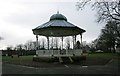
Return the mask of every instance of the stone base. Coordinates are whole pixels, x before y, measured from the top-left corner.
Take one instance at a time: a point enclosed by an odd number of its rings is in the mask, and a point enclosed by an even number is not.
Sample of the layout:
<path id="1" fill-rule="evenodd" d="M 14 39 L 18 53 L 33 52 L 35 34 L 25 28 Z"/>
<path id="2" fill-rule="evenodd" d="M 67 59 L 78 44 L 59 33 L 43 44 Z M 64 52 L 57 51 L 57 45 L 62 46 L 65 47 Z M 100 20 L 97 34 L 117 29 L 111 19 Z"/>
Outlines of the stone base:
<path id="1" fill-rule="evenodd" d="M 33 57 L 33 61 L 42 62 L 59 62 L 59 59 L 56 57 Z"/>
<path id="2" fill-rule="evenodd" d="M 86 56 L 73 56 L 71 57 L 72 61 L 72 62 L 71 61 L 69 58 L 70 57 L 65 56 L 67 57 L 61 57 L 61 58 L 63 62 L 62 63 L 70 63 L 79 62 L 82 60 L 86 60 Z M 60 62 L 61 63 L 60 61 L 59 58 L 60 57 L 33 57 L 33 61 L 39 62 Z"/>

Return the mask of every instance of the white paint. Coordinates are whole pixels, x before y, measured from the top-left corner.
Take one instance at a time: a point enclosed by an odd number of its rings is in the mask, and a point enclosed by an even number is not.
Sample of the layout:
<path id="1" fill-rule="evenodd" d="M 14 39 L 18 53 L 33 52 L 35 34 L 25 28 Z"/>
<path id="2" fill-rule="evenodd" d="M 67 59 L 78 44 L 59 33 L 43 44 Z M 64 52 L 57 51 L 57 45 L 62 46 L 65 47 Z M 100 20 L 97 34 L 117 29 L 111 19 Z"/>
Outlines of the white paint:
<path id="1" fill-rule="evenodd" d="M 83 66 L 81 67 L 87 68 L 89 66 Z"/>
<path id="2" fill-rule="evenodd" d="M 38 68 L 26 66 L 23 66 L 22 67 L 29 68 L 36 69 L 40 69 Z"/>
<path id="3" fill-rule="evenodd" d="M 63 65 L 68 68 L 70 67 L 68 65 Z"/>

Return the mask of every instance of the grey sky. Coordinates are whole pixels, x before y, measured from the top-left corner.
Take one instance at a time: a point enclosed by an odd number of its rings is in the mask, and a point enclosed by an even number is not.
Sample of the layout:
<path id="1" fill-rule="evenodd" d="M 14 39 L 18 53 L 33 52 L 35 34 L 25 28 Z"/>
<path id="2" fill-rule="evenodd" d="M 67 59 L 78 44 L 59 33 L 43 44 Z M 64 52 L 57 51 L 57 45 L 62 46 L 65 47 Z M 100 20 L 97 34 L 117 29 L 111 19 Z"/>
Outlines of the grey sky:
<path id="1" fill-rule="evenodd" d="M 72 23 L 81 28 L 85 29 L 86 31 L 83 35 L 83 41 L 85 41 L 89 42 L 97 38 L 100 33 L 100 30 L 103 26 L 103 24 L 99 24 L 95 22 L 96 16 L 96 12 L 91 10 L 91 9 L 89 6 L 85 9 L 81 11 L 77 11 L 76 8 L 76 2 L 79 0 L 58 0 L 60 1 L 52 0 L 16 0 L 1 0 L 0 3 L 0 36 L 4 37 L 4 40 L 1 40 L 0 43 L 0 49 L 1 49 L 7 46 L 11 45 L 15 46 L 17 44 L 24 44 L 26 41 L 31 40 L 35 41 L 35 37 L 33 34 L 32 29 L 36 27 L 41 24 L 46 22 L 49 21 L 51 15 L 52 15 L 58 12 L 56 11 L 59 10 L 61 14 L 62 14 L 67 17 L 67 20 Z"/>

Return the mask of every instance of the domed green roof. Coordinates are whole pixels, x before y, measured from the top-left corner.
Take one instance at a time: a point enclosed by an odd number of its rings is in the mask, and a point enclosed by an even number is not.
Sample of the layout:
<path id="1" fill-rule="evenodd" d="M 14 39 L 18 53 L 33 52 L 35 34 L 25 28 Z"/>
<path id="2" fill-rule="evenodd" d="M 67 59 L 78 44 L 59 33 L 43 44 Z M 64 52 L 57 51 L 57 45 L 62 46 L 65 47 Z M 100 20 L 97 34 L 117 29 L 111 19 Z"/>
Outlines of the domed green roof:
<path id="1" fill-rule="evenodd" d="M 67 18 L 63 15 L 58 13 L 56 14 L 55 14 L 50 17 L 50 21 L 53 20 L 63 20 L 67 21 Z"/>
<path id="2" fill-rule="evenodd" d="M 47 22 L 42 24 L 37 27 L 33 29 L 32 30 L 35 35 L 50 36 L 58 37 L 67 36 L 71 36 L 81 34 L 85 32 L 85 30 L 78 27 L 71 23 L 67 21 L 67 19 L 64 15 L 60 14 L 59 13 L 58 11 L 57 14 L 53 14 L 50 18 L 50 21 Z"/>

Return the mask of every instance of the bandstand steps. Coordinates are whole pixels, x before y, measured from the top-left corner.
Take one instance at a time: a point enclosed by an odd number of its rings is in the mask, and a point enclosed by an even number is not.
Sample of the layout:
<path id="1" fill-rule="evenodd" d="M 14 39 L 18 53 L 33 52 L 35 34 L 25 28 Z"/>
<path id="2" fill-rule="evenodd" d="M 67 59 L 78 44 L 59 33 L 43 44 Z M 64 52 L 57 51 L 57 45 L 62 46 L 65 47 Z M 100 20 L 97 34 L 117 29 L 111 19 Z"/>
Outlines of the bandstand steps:
<path id="1" fill-rule="evenodd" d="M 62 63 L 63 63 L 63 61 L 61 57 L 59 57 L 59 62 Z"/>
<path id="2" fill-rule="evenodd" d="M 61 57 L 61 58 L 63 61 L 63 63 L 70 63 L 74 61 L 70 58 L 72 57 Z"/>
<path id="3" fill-rule="evenodd" d="M 54 57 L 54 62 L 59 62 L 59 61 L 58 57 Z"/>
<path id="4" fill-rule="evenodd" d="M 69 61 L 74 62 L 72 58 L 70 57 L 68 58 L 71 60 Z"/>

